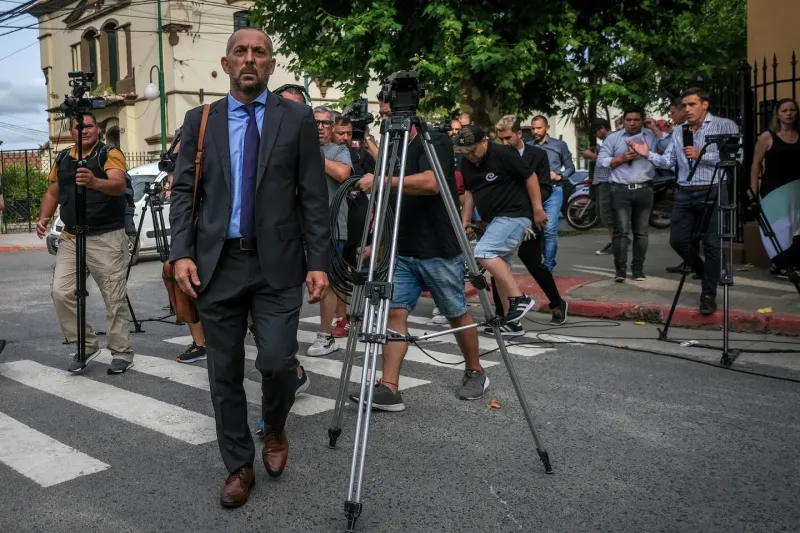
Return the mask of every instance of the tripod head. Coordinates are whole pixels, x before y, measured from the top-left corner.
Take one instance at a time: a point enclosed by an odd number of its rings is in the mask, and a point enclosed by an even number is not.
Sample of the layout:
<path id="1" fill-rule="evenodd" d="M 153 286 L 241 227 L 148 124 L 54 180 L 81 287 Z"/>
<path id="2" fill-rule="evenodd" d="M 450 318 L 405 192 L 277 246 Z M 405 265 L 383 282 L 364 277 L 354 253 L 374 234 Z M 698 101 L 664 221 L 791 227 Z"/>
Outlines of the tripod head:
<path id="1" fill-rule="evenodd" d="M 380 94 L 381 100 L 389 103 L 392 111 L 392 116 L 397 115 L 406 116 L 415 115 L 421 98 L 425 97 L 425 90 L 420 86 L 419 73 L 414 71 L 398 71 L 388 77 L 386 86 L 382 90 Z"/>

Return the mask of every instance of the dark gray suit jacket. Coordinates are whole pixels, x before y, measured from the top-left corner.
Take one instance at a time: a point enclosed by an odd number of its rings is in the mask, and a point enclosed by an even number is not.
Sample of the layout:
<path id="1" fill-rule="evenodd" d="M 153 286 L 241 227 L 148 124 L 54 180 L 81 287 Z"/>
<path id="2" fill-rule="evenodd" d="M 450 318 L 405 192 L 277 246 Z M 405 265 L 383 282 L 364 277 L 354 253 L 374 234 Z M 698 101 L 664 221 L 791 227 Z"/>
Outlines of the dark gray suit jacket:
<path id="1" fill-rule="evenodd" d="M 270 92 L 268 96 L 261 136 L 255 201 L 256 233 L 258 255 L 267 283 L 278 290 L 303 284 L 308 270 L 329 272 L 329 212 L 327 187 L 316 124 L 311 107 L 285 99 Z M 196 232 L 192 212 L 197 144 L 203 107 L 194 108 L 186 113 L 172 187 L 170 213 L 171 239 L 170 262 L 183 258 L 192 258 L 196 264 L 201 284 L 197 290 L 198 295 L 207 287 L 215 272 L 226 236 L 232 209 L 231 168 L 228 129 L 227 102 L 227 96 L 211 104 L 204 142 L 204 159 L 195 209 L 199 216 Z"/>

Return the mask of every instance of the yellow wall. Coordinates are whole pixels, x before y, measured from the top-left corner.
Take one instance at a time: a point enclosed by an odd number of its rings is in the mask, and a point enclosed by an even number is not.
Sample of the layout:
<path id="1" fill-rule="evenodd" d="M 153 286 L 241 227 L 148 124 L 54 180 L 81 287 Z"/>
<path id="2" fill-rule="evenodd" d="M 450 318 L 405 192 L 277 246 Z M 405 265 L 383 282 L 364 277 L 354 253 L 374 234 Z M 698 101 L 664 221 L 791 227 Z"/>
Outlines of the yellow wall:
<path id="1" fill-rule="evenodd" d="M 800 0 L 747 0 L 747 31 L 748 61 L 752 66 L 757 60 L 758 66 L 758 82 L 763 83 L 763 63 L 766 56 L 768 66 L 767 73 L 767 81 L 773 81 L 772 67 L 773 56 L 777 56 L 778 66 L 778 79 L 786 79 L 791 77 L 791 60 L 793 50 L 797 53 L 800 61 Z M 791 84 L 778 85 L 778 99 L 791 96 Z M 772 98 L 772 87 L 768 87 L 767 98 Z M 796 72 L 800 77 L 800 64 Z M 759 100 L 764 92 L 759 90 Z"/>

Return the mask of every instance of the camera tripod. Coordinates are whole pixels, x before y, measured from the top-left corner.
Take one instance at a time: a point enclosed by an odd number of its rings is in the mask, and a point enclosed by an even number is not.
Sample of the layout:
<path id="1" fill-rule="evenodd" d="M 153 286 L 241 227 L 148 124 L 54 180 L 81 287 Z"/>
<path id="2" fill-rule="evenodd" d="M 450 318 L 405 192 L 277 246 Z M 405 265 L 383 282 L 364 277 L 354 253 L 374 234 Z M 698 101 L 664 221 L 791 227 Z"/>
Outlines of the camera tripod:
<path id="1" fill-rule="evenodd" d="M 76 356 L 79 362 L 86 364 L 85 336 L 86 320 L 86 300 L 88 293 L 86 286 L 86 274 L 87 270 L 86 261 L 86 249 L 88 226 L 86 222 L 86 187 L 78 185 L 76 179 L 74 184 L 75 194 L 75 228 L 76 256 L 76 287 L 75 291 L 77 315 L 77 347 Z M 82 146 L 84 125 L 83 120 L 85 114 L 77 109 L 73 115 L 76 121 L 77 137 L 76 147 L 77 151 L 74 166 L 75 170 L 86 166 Z"/>
<path id="2" fill-rule="evenodd" d="M 328 431 L 329 447 L 334 448 L 341 431 L 342 410 L 350 379 L 357 340 L 366 344 L 360 387 L 359 404 L 347 498 L 344 505 L 347 521 L 348 532 L 353 532 L 362 508 L 361 500 L 371 408 L 379 354 L 386 342 L 415 342 L 486 325 L 492 327 L 499 350 L 513 385 L 535 444 L 537 452 L 548 474 L 553 472 L 548 453 L 539 437 L 521 386 L 500 332 L 503 320 L 495 315 L 487 293 L 487 282 L 480 272 L 471 250 L 441 165 L 434 150 L 428 125 L 413 111 L 399 111 L 393 108 L 393 115 L 382 122 L 380 152 L 376 167 L 379 171 L 372 184 L 367 220 L 375 218 L 368 272 L 363 272 L 363 259 L 359 258 L 350 308 L 350 332 L 331 426 Z M 394 288 L 393 278 L 397 257 L 397 244 L 407 153 L 412 125 L 416 125 L 421 142 L 436 179 L 443 202 L 470 273 L 469 280 L 478 291 L 486 322 L 461 327 L 418 337 L 402 335 L 387 329 L 390 304 Z M 385 222 L 395 164 L 400 160 L 392 236 L 389 249 L 383 252 L 390 254 L 386 281 L 375 278 L 377 259 Z M 360 248 L 365 249 L 369 227 L 364 227 Z"/>
<path id="3" fill-rule="evenodd" d="M 169 259 L 169 245 L 166 228 L 163 216 L 163 203 L 158 188 L 149 183 L 145 196 L 145 200 L 139 221 L 136 236 L 127 268 L 126 281 L 129 277 L 135 255 L 140 243 L 144 220 L 149 206 L 151 210 L 151 214 L 157 250 L 162 264 Z M 171 306 L 168 307 L 169 311 L 168 315 L 161 317 L 141 320 L 137 320 L 131 301 L 126 290 L 126 300 L 134 327 L 134 333 L 144 332 L 141 325 L 145 322 L 162 322 L 174 325 L 181 325 L 179 321 L 171 322 L 167 320 L 175 314 Z"/>
<path id="4" fill-rule="evenodd" d="M 690 274 L 695 263 L 699 261 L 699 245 L 706 235 L 716 208 L 717 224 L 720 243 L 720 284 L 723 288 L 723 344 L 720 364 L 730 366 L 740 353 L 741 349 L 731 349 L 729 343 L 729 292 L 734 283 L 732 270 L 733 260 L 733 232 L 736 225 L 736 210 L 735 197 L 739 169 L 735 156 L 724 152 L 720 145 L 720 160 L 716 164 L 703 203 L 702 213 L 695 219 L 691 239 L 689 260 L 685 260 L 680 281 L 667 319 L 663 329 L 659 329 L 659 340 L 669 341 L 667 336 L 686 278 Z M 723 178 L 727 173 L 732 179 L 732 192 L 723 205 L 722 199 L 724 182 Z M 687 177 L 687 182 L 691 181 L 706 150 L 715 141 L 708 141 L 702 149 L 696 163 Z M 711 190 L 716 190 L 715 198 L 711 199 Z M 726 261 L 726 243 L 728 256 Z"/>

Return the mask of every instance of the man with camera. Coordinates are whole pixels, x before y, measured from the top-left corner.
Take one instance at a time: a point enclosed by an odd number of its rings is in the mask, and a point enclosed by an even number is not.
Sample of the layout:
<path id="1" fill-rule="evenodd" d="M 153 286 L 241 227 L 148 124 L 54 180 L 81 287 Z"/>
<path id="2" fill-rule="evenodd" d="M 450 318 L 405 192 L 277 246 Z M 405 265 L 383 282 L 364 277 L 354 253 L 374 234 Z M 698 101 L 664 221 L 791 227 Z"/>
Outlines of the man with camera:
<path id="1" fill-rule="evenodd" d="M 701 314 L 710 315 L 716 311 L 716 294 L 721 274 L 721 249 L 720 230 L 717 212 L 717 190 L 720 195 L 719 203 L 725 206 L 728 202 L 727 186 L 717 187 L 716 179 L 726 180 L 724 174 L 714 177 L 716 165 L 720 160 L 720 152 L 717 144 L 710 144 L 700 160 L 700 152 L 708 135 L 727 135 L 733 137 L 739 134 L 738 126 L 731 120 L 715 116 L 709 112 L 710 101 L 708 92 L 699 88 L 689 88 L 681 96 L 687 122 L 680 125 L 682 134 L 674 134 L 663 155 L 650 150 L 646 143 L 629 142 L 630 149 L 653 165 L 663 168 L 677 168 L 679 190 L 675 193 L 670 229 L 670 245 L 693 270 L 703 278 L 699 309 Z M 704 215 L 706 197 L 712 206 L 708 225 L 702 239 L 705 262 L 699 257 L 699 241 L 692 237 L 699 228 L 698 222 Z M 686 179 L 696 166 L 691 182 Z M 692 145 L 684 145 L 684 138 L 692 141 Z"/>
<path id="2" fill-rule="evenodd" d="M 82 115 L 83 132 L 79 139 L 77 118 L 70 119 L 70 134 L 76 143 L 81 143 L 83 160 L 77 161 L 77 145 L 59 153 L 49 175 L 50 184 L 41 202 L 41 214 L 36 228 L 40 239 L 45 237 L 49 223 L 59 205 L 64 228 L 60 236 L 52 286 L 52 296 L 61 329 L 68 342 L 77 342 L 77 299 L 75 293 L 78 275 L 76 271 L 75 184 L 85 187 L 87 236 L 86 241 L 86 265 L 97 285 L 105 303 L 108 317 L 108 348 L 112 355 L 112 362 L 107 371 L 109 375 L 123 373 L 132 366 L 134 354 L 130 341 L 129 316 L 126 300 L 126 275 L 129 258 L 129 239 L 125 231 L 127 175 L 125 159 L 122 152 L 99 141 L 100 132 L 95 116 L 90 113 Z M 76 352 L 67 370 L 74 373 L 82 372 L 90 362 L 99 355 L 100 348 L 97 337 L 87 322 L 85 330 L 85 361 L 81 363 Z"/>
<path id="3" fill-rule="evenodd" d="M 428 289 L 437 307 L 454 328 L 468 326 L 475 323 L 468 311 L 464 287 L 464 262 L 460 247 L 442 198 L 431 163 L 427 157 L 416 125 L 412 125 L 409 133 L 400 219 L 397 231 L 397 258 L 394 276 L 394 286 L 387 327 L 403 335 L 408 333 L 408 316 L 415 309 L 423 290 Z M 383 347 L 382 377 L 375 385 L 372 408 L 396 413 L 406 409 L 398 389 L 401 367 L 408 348 L 405 342 L 388 342 Z M 465 371 L 456 396 L 463 400 L 480 399 L 489 385 L 489 380 L 480 364 L 477 329 L 473 327 L 454 334 L 465 359 Z M 441 165 L 448 187 L 447 192 L 457 204 L 457 189 L 455 181 L 453 145 L 449 137 L 442 133 L 430 132 L 433 149 Z M 358 188 L 365 193 L 370 193 L 375 176 L 367 173 L 358 183 Z M 399 162 L 391 180 L 391 189 L 395 191 L 399 185 Z M 349 396 L 355 402 L 359 402 L 359 392 Z M 390 199 L 391 205 L 395 205 L 395 199 Z"/>

